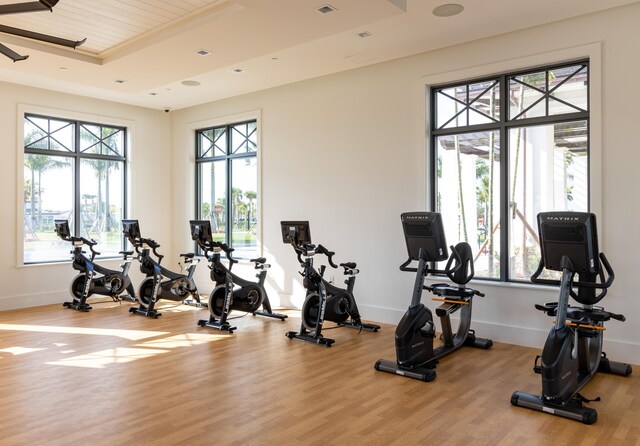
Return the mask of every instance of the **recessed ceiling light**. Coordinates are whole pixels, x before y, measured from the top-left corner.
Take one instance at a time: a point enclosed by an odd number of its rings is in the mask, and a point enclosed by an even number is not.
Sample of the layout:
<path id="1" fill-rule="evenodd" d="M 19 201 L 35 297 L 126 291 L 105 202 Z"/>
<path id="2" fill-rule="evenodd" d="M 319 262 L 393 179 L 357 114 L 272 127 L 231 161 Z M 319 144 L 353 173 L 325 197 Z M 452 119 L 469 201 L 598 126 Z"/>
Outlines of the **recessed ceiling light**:
<path id="1" fill-rule="evenodd" d="M 370 32 L 366 31 L 364 32 L 358 33 L 358 36 L 362 38 L 365 38 L 370 37 L 373 35 Z"/>
<path id="2" fill-rule="evenodd" d="M 208 50 L 204 49 L 199 49 L 201 50 L 196 51 L 196 55 L 197 54 L 201 56 L 207 56 L 211 54 L 212 54 L 212 52 Z"/>
<path id="3" fill-rule="evenodd" d="M 336 11 L 336 10 L 337 9 L 332 6 L 327 4 L 318 8 L 317 9 L 320 13 L 325 14 Z"/>
<path id="4" fill-rule="evenodd" d="M 185 80 L 180 83 L 185 86 L 193 87 L 201 85 L 202 84 L 198 81 L 192 80 Z"/>
<path id="5" fill-rule="evenodd" d="M 464 10 L 463 6 L 459 4 L 444 4 L 434 8 L 432 12 L 434 16 L 441 17 L 448 17 L 456 15 L 460 13 Z"/>
<path id="6" fill-rule="evenodd" d="M 127 81 L 121 79 L 117 79 L 112 82 L 119 84 L 123 84 Z"/>
<path id="7" fill-rule="evenodd" d="M 243 73 L 244 71 L 244 70 L 240 68 L 236 68 L 236 69 L 231 70 L 236 73 Z"/>

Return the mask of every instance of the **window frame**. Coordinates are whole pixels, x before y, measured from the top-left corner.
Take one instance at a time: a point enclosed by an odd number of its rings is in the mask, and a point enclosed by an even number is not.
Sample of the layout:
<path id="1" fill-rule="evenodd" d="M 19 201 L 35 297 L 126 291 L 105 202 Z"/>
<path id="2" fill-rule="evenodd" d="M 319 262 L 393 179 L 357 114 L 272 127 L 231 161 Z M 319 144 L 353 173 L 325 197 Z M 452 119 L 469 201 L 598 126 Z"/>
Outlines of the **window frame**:
<path id="1" fill-rule="evenodd" d="M 193 131 L 194 145 L 194 163 L 195 171 L 194 192 L 194 207 L 196 219 L 201 219 L 202 212 L 201 203 L 202 199 L 201 174 L 201 164 L 224 161 L 225 165 L 225 210 L 226 216 L 224 241 L 227 246 L 233 249 L 233 232 L 230 226 L 232 222 L 230 218 L 232 212 L 233 200 L 228 198 L 232 196 L 233 182 L 233 160 L 255 158 L 257 167 L 256 176 L 257 187 L 256 194 L 256 203 L 258 208 L 256 230 L 256 244 L 255 249 L 257 257 L 261 254 L 260 233 L 261 223 L 260 158 L 261 147 L 260 138 L 260 118 L 256 117 L 245 117 L 241 119 L 231 119 L 218 123 L 212 123 L 205 126 L 196 126 Z M 234 127 L 246 124 L 255 123 L 256 145 L 255 151 L 250 152 L 232 153 L 232 131 Z M 211 149 L 214 156 L 203 157 L 199 156 L 201 145 L 200 133 L 217 129 L 225 129 L 226 137 L 225 155 L 215 155 L 215 147 Z M 202 254 L 202 250 L 194 242 L 196 253 Z M 238 259 L 245 260 L 243 256 Z"/>
<path id="2" fill-rule="evenodd" d="M 592 201 L 593 196 L 592 167 L 593 162 L 592 151 L 592 121 L 594 117 L 592 111 L 592 55 L 576 58 L 571 58 L 554 63 L 536 64 L 529 67 L 509 70 L 502 70 L 497 74 L 490 74 L 451 81 L 437 82 L 427 85 L 426 123 L 427 129 L 426 135 L 429 154 L 427 158 L 428 180 L 427 202 L 431 209 L 437 210 L 437 175 L 438 163 L 436 146 L 438 137 L 472 133 L 498 131 L 500 143 L 500 158 L 499 185 L 500 189 L 499 220 L 507 223 L 510 211 L 510 185 L 509 172 L 510 166 L 509 149 L 510 145 L 509 134 L 510 129 L 579 121 L 587 121 L 587 193 L 588 213 L 593 208 Z M 583 64 L 587 66 L 588 78 L 586 94 L 587 104 L 586 111 L 554 115 L 549 115 L 549 89 L 544 96 L 545 108 L 545 116 L 515 119 L 509 117 L 510 109 L 508 101 L 509 79 L 521 75 L 544 71 L 556 70 Z M 437 94 L 440 90 L 479 83 L 497 81 L 500 93 L 499 103 L 500 115 L 498 122 L 494 122 L 439 129 L 437 125 Z M 499 256 L 507 261 L 500 261 L 500 270 L 499 277 L 476 277 L 480 280 L 501 283 L 531 283 L 524 280 L 509 277 L 509 224 L 500 226 L 499 240 L 500 244 Z M 464 113 L 468 114 L 469 106 Z M 546 81 L 548 87 L 548 75 Z"/>
<path id="3" fill-rule="evenodd" d="M 21 156 L 19 157 L 20 173 L 23 169 L 25 157 L 29 155 L 42 155 L 59 157 L 72 160 L 73 178 L 73 221 L 68 222 L 74 234 L 79 234 L 81 230 L 81 204 L 82 200 L 80 187 L 81 161 L 87 159 L 111 161 L 122 163 L 122 218 L 127 218 L 129 205 L 128 201 L 129 195 L 129 153 L 130 131 L 129 126 L 122 123 L 109 123 L 107 118 L 102 123 L 100 118 L 87 120 L 66 116 L 62 113 L 58 115 L 53 112 L 20 110 L 18 115 L 20 118 L 18 124 L 20 131 Z M 73 149 L 69 151 L 46 149 L 27 148 L 25 142 L 24 125 L 28 118 L 52 120 L 69 123 L 74 126 L 74 134 Z M 82 153 L 80 132 L 83 125 L 113 128 L 122 132 L 122 139 L 123 143 L 122 156 L 97 154 L 93 153 Z M 20 231 L 20 237 L 18 237 L 20 264 L 26 266 L 69 262 L 69 259 L 34 261 L 26 262 L 24 256 L 24 231 Z M 17 214 L 23 221 L 25 217 L 24 196 L 20 204 L 21 211 Z M 99 255 L 99 259 L 114 259 L 120 257 L 116 255 Z M 125 240 L 124 235 L 121 239 L 121 249 L 125 249 Z M 18 182 L 24 182 L 24 176 L 18 175 Z M 50 133 L 46 132 L 48 138 Z"/>

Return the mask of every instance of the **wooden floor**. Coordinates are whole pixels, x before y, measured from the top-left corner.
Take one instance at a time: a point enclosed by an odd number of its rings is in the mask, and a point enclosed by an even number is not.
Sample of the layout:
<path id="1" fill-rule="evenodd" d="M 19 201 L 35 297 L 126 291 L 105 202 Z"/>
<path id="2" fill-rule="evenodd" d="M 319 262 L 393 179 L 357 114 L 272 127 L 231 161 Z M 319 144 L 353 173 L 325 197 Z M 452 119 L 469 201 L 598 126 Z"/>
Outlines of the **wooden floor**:
<path id="1" fill-rule="evenodd" d="M 377 358 L 394 358 L 393 326 L 385 325 L 378 334 L 342 328 L 325 332 L 337 341 L 331 349 L 287 339 L 283 332 L 299 328 L 295 311 L 287 322 L 247 316 L 234 321 L 239 329 L 230 336 L 196 326 L 196 321 L 208 312 L 184 306 L 164 309 L 162 318 L 154 320 L 128 314 L 129 304 L 95 303 L 92 313 L 80 313 L 57 306 L 0 312 L 0 445 L 139 445 L 143 444 L 222 445 L 393 445 L 525 445 L 640 444 L 640 377 L 597 376 L 582 392 L 589 397 L 601 396 L 603 400 L 592 404 L 599 412 L 599 422 L 591 426 L 512 406 L 509 398 L 514 389 L 539 393 L 540 377 L 532 372 L 533 357 L 538 350 L 496 343 L 490 351 L 465 348 L 439 363 L 435 382 L 425 383 L 373 370 Z"/>

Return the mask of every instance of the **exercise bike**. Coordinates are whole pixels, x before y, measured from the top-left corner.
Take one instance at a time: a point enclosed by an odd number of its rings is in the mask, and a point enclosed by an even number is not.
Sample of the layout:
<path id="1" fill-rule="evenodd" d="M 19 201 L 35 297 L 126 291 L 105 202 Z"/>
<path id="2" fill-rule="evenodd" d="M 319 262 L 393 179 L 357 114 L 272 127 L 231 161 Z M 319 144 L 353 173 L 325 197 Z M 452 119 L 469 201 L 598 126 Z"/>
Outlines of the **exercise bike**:
<path id="1" fill-rule="evenodd" d="M 165 268 L 160 264 L 164 256 L 159 254 L 156 250 L 161 246 L 153 240 L 141 237 L 138 220 L 122 220 L 124 234 L 133 246 L 140 262 L 140 271 L 147 276 L 140 284 L 137 298 L 141 306 L 129 308 L 131 313 L 154 318 L 158 318 L 161 314 L 155 308 L 157 301 L 161 299 L 175 301 L 198 307 L 207 306 L 200 301 L 196 285 L 192 277 L 199 260 L 194 258 L 194 253 L 180 254 L 187 269 L 187 274 L 175 273 Z M 157 259 L 152 258 L 151 251 Z"/>
<path id="2" fill-rule="evenodd" d="M 614 319 L 620 321 L 625 321 L 623 314 L 616 314 L 595 306 L 606 294 L 614 279 L 614 273 L 604 253 L 599 253 L 597 239 L 596 218 L 594 214 L 573 212 L 549 212 L 537 214 L 541 252 L 542 256 L 538 267 L 531 279 L 534 283 L 561 286 L 558 301 L 534 306 L 539 310 L 557 318 L 549 333 L 541 355 L 536 357 L 533 370 L 542 376 L 542 395 L 536 395 L 518 391 L 512 393 L 511 404 L 591 424 L 597 422 L 597 411 L 582 404 L 601 399 L 589 400 L 578 393 L 598 371 L 628 377 L 632 372 L 631 365 L 609 360 L 603 350 L 604 322 Z M 561 272 L 561 280 L 544 279 L 540 277 L 544 269 Z M 569 306 L 569 296 L 578 302 L 582 306 Z"/>
<path id="3" fill-rule="evenodd" d="M 234 249 L 223 243 L 213 241 L 210 222 L 206 220 L 192 220 L 190 223 L 192 238 L 204 252 L 204 256 L 210 263 L 209 267 L 211 271 L 210 278 L 217 284 L 209 297 L 209 306 L 210 316 L 208 320 L 199 320 L 197 325 L 232 333 L 237 327 L 230 325 L 227 319 L 230 312 L 234 310 L 261 316 L 282 320 L 287 319 L 287 315 L 273 312 L 264 284 L 267 274 L 267 270 L 270 266 L 263 257 L 251 259 L 255 269 L 260 271 L 256 276 L 259 280 L 255 282 L 243 279 L 231 272 L 232 265 L 239 262 L 230 255 Z M 221 262 L 221 250 L 225 253 L 229 264 L 228 268 Z"/>
<path id="4" fill-rule="evenodd" d="M 89 311 L 93 308 L 86 302 L 89 297 L 95 294 L 109 296 L 115 301 L 125 300 L 130 301 L 135 301 L 135 291 L 128 274 L 131 264 L 133 252 L 122 251 L 118 254 L 123 255 L 123 261 L 121 265 L 122 271 L 113 270 L 103 267 L 95 263 L 95 257 L 101 254 L 93 249 L 97 242 L 81 237 L 71 237 L 68 220 L 54 220 L 57 235 L 63 240 L 71 242 L 73 246 L 73 260 L 72 267 L 81 272 L 71 281 L 70 291 L 74 299 L 70 302 L 64 302 L 64 307 L 80 311 Z M 92 256 L 87 257 L 82 249 L 85 245 L 89 247 Z M 102 275 L 96 278 L 96 274 Z M 128 295 L 122 293 L 127 291 Z"/>
<path id="5" fill-rule="evenodd" d="M 494 344 L 491 340 L 476 337 L 474 330 L 470 329 L 473 296 L 483 297 L 484 293 L 465 286 L 474 276 L 473 258 L 470 246 L 465 241 L 450 247 L 452 255 L 448 255 L 441 215 L 433 212 L 402 213 L 401 218 L 409 257 L 400 267 L 400 271 L 417 272 L 410 306 L 397 326 L 395 334 L 396 360 L 379 359 L 375 364 L 375 369 L 428 382 L 436 378 L 435 366 L 439 359 L 457 350 L 464 345 L 485 349 L 489 348 Z M 436 296 L 432 299 L 443 303 L 436 309 L 436 314 L 440 319 L 442 330 L 442 345 L 434 349 L 433 345 L 436 333 L 432 312 L 420 302 L 423 290 L 427 290 Z M 429 274 L 446 274 L 455 285 L 444 283 L 425 286 L 424 281 Z M 450 315 L 461 310 L 458 328 L 455 337 L 452 331 Z M 433 262 L 448 260 L 444 270 L 434 269 L 429 265 Z M 414 261 L 418 261 L 418 268 L 407 266 Z"/>
<path id="6" fill-rule="evenodd" d="M 323 323 L 328 320 L 342 326 L 376 332 L 380 329 L 379 325 L 371 324 L 362 322 L 353 293 L 355 282 L 355 276 L 359 273 L 354 262 L 341 263 L 344 274 L 348 277 L 345 281 L 346 289 L 340 288 L 325 280 L 323 276 L 326 266 L 322 265 L 317 271 L 313 265 L 313 255 L 322 254 L 326 256 L 330 265 L 334 268 L 339 268 L 332 259 L 335 254 L 321 245 L 315 245 L 311 244 L 310 230 L 308 221 L 281 221 L 281 230 L 284 243 L 291 244 L 303 269 L 300 274 L 304 276 L 303 285 L 307 291 L 301 312 L 301 326 L 299 332 L 291 331 L 287 332 L 286 336 L 291 339 L 297 339 L 330 347 L 336 340 L 322 336 Z"/>

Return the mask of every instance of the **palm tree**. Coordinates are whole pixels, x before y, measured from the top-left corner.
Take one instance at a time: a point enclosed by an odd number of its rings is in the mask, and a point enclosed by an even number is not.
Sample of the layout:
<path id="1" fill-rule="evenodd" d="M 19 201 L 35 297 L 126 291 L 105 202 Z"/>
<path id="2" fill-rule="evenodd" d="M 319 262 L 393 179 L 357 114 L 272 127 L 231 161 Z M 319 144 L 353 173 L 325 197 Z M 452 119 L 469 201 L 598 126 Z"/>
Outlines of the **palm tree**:
<path id="1" fill-rule="evenodd" d="M 254 201 L 257 197 L 257 193 L 254 191 L 248 191 L 246 192 L 245 192 L 244 196 L 249 200 L 247 210 L 247 230 L 251 230 L 251 218 L 252 214 L 255 215 L 254 208 Z"/>
<path id="2" fill-rule="evenodd" d="M 93 169 L 98 180 L 96 214 L 91 230 L 93 232 L 111 231 L 114 226 L 113 218 L 111 214 L 110 207 L 109 186 L 110 170 L 119 170 L 119 163 L 112 162 L 108 160 L 94 159 L 86 159 L 85 162 Z M 102 184 L 103 178 L 105 183 L 105 193 L 104 202 L 102 197 L 103 191 Z"/>
<path id="3" fill-rule="evenodd" d="M 91 228 L 92 232 L 111 231 L 116 226 L 110 209 L 110 189 L 109 185 L 110 177 L 110 171 L 119 169 L 121 163 L 100 159 L 84 159 L 94 171 L 98 180 L 97 203 L 95 219 Z M 89 143 L 89 147 L 98 146 L 102 149 L 106 147 L 115 153 L 120 153 L 119 142 L 118 138 L 114 136 L 121 130 L 108 127 L 99 126 L 100 134 L 97 135 L 85 126 L 83 124 L 80 128 L 80 138 Z M 102 199 L 102 182 L 103 178 L 105 182 L 105 192 L 104 203 Z"/>
<path id="4" fill-rule="evenodd" d="M 42 221 L 41 217 L 42 209 L 42 182 L 41 180 L 42 174 L 48 170 L 66 167 L 70 164 L 67 160 L 61 161 L 57 160 L 53 157 L 45 155 L 28 154 L 25 159 L 24 164 L 31 172 L 30 187 L 31 189 L 29 194 L 31 209 L 31 222 L 32 228 L 42 229 L 41 226 Z M 35 204 L 36 198 L 38 203 L 37 216 L 35 210 Z M 25 194 L 25 205 L 27 196 Z M 35 180 L 37 172 L 37 182 Z M 37 183 L 37 193 L 35 189 Z"/>
<path id="5" fill-rule="evenodd" d="M 240 188 L 234 187 L 232 189 L 232 201 L 233 211 L 232 209 L 233 221 L 232 228 L 239 223 L 240 211 L 240 207 L 244 193 Z"/>

